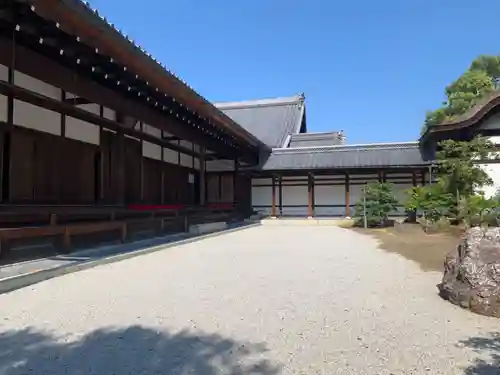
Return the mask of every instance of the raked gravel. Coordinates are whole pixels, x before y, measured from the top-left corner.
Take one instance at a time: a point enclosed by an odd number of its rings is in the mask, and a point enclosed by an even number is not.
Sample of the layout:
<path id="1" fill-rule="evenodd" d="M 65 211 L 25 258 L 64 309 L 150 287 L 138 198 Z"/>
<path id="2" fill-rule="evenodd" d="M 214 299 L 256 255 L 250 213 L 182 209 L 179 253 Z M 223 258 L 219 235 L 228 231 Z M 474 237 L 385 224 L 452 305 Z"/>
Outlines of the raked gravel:
<path id="1" fill-rule="evenodd" d="M 489 365 L 495 348 L 500 351 L 500 339 L 492 339 L 500 326 L 500 320 L 474 315 L 438 298 L 436 286 L 441 277 L 440 273 L 422 271 L 416 264 L 397 255 L 384 252 L 373 238 L 336 227 L 302 226 L 261 226 L 167 249 L 147 255 L 56 278 L 0 296 L 0 375 L 27 374 L 150 374 L 195 375 L 351 374 L 495 374 L 495 368 Z"/>

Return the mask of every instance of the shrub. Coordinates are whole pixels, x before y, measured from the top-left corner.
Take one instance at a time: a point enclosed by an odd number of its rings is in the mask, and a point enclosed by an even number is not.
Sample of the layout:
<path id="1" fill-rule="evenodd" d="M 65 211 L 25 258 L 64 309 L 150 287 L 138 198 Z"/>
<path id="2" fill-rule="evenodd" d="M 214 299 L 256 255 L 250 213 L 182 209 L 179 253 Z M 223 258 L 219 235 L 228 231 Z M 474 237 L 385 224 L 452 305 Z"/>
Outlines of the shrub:
<path id="1" fill-rule="evenodd" d="M 378 227 L 387 225 L 388 221 L 388 214 L 397 210 L 398 201 L 394 195 L 392 184 L 376 182 L 378 183 L 369 183 L 364 188 L 365 199 L 362 198 L 356 205 L 355 216 L 358 225 L 362 225 L 363 223 L 365 211 L 366 215 L 367 226 L 372 227 Z"/>

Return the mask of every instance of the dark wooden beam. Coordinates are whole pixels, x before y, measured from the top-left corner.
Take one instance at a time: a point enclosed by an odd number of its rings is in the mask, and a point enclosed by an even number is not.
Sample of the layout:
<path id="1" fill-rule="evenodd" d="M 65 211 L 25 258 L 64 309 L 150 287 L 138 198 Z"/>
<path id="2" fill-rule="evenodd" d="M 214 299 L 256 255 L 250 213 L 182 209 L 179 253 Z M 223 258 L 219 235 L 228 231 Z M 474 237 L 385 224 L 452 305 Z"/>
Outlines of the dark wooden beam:
<path id="1" fill-rule="evenodd" d="M 281 175 L 279 177 L 279 194 L 278 192 L 279 208 L 280 216 L 283 216 L 283 179 Z"/>
<path id="2" fill-rule="evenodd" d="M 125 128 L 115 121 L 100 117 L 100 116 L 74 106 L 55 100 L 14 85 L 11 85 L 6 82 L 0 81 L 0 94 L 11 96 L 16 99 L 47 109 L 63 114 L 115 131 L 121 131 L 123 134 L 171 149 L 189 155 L 193 155 L 193 151 L 188 148 L 166 142 L 149 134 Z M 199 156 L 199 153 L 194 153 L 194 156 Z"/>
<path id="3" fill-rule="evenodd" d="M 199 130 L 176 117 L 155 109 L 147 103 L 131 99 L 96 82 L 97 77 L 93 81 L 79 75 L 76 71 L 68 68 L 52 59 L 46 57 L 41 54 L 23 46 L 16 48 L 16 69 L 35 78 L 47 81 L 50 76 L 48 83 L 96 103 L 103 105 L 116 111 L 125 113 L 134 118 L 166 131 L 191 142 L 203 145 L 217 152 L 218 156 L 231 159 L 238 157 L 249 162 L 255 162 L 257 155 L 253 152 L 226 147 L 221 142 L 211 136 L 202 134 Z M 0 63 L 7 65 L 12 56 L 11 46 L 12 42 L 4 38 L 0 38 Z"/>

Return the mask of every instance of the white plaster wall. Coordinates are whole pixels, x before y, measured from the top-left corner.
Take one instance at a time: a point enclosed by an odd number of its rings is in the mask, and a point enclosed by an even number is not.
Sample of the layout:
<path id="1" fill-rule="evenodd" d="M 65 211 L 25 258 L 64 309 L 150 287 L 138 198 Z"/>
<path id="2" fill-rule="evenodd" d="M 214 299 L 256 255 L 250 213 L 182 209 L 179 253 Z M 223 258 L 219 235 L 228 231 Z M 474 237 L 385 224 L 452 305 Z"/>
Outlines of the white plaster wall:
<path id="1" fill-rule="evenodd" d="M 272 188 L 269 186 L 252 186 L 252 205 L 254 210 L 266 214 L 271 214 L 271 207 L 270 209 L 271 204 Z M 268 207 L 255 207 L 260 205 L 263 206 L 270 206 Z"/>
<path id="2" fill-rule="evenodd" d="M 290 186 L 282 185 L 283 211 L 283 215 L 289 215 L 308 216 L 308 190 L 307 186 Z M 302 207 L 285 207 L 288 205 L 302 205 Z M 278 197 L 278 192 L 276 194 Z"/>
<path id="3" fill-rule="evenodd" d="M 161 146 L 153 144 L 149 142 L 144 141 L 143 144 L 143 156 L 158 160 L 161 160 Z"/>
<path id="4" fill-rule="evenodd" d="M 339 185 L 314 185 L 314 195 L 315 205 L 341 205 L 341 207 L 315 207 L 314 214 L 320 216 L 345 216 L 345 186 Z"/>
<path id="5" fill-rule="evenodd" d="M 7 97 L 3 95 L 0 95 L 0 121 L 7 121 Z"/>
<path id="6" fill-rule="evenodd" d="M 486 186 L 481 189 L 484 193 L 487 198 L 493 197 L 497 192 L 500 188 L 500 163 L 486 163 L 481 165 L 481 168 L 488 173 L 488 174 L 493 181 L 493 185 L 489 186 Z"/>
<path id="7" fill-rule="evenodd" d="M 175 151 L 167 148 L 164 148 L 164 151 L 163 160 L 166 162 L 174 164 L 178 164 L 178 152 Z"/>
<path id="8" fill-rule="evenodd" d="M 53 111 L 41 108 L 28 103 L 22 102 L 14 99 L 14 123 L 20 126 L 37 130 L 57 135 L 61 135 L 61 115 Z"/>
<path id="9" fill-rule="evenodd" d="M 93 124 L 86 122 L 80 120 L 69 116 L 66 116 L 66 137 L 69 138 L 97 145 L 101 144 L 100 143 L 100 128 Z"/>
<path id="10" fill-rule="evenodd" d="M 103 117 L 110 120 L 116 120 L 116 112 L 113 110 L 106 107 L 104 107 L 103 110 Z"/>
<path id="11" fill-rule="evenodd" d="M 89 103 L 91 104 L 85 104 L 77 105 L 77 108 L 79 108 L 87 111 L 99 116 L 100 114 L 100 105 L 93 103 Z"/>
<path id="12" fill-rule="evenodd" d="M 193 158 L 192 156 L 181 153 L 180 154 L 180 165 L 187 167 L 192 168 L 193 162 Z"/>
<path id="13" fill-rule="evenodd" d="M 43 95 L 57 100 L 61 100 L 62 93 L 61 89 L 56 87 L 37 79 L 27 75 L 18 71 L 15 71 L 14 76 L 14 84 L 21 87 Z"/>
<path id="14" fill-rule="evenodd" d="M 4 65 L 0 64 L 0 80 L 4 81 L 8 81 L 8 67 Z"/>
<path id="15" fill-rule="evenodd" d="M 180 146 L 184 147 L 190 150 L 192 150 L 193 145 L 192 144 L 191 142 L 183 140 L 180 140 L 179 145 L 180 143 Z"/>
<path id="16" fill-rule="evenodd" d="M 148 124 L 144 124 L 143 126 L 144 132 L 155 137 L 160 138 L 161 138 L 161 130 L 152 126 Z"/>

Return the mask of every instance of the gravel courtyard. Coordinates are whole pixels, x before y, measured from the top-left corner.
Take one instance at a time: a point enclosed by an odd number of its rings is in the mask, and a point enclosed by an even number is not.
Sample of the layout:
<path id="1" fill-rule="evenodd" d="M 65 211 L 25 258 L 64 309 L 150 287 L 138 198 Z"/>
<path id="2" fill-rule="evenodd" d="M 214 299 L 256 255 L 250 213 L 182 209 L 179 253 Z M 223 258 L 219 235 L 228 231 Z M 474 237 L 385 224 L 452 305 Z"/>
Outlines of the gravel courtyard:
<path id="1" fill-rule="evenodd" d="M 115 374 L 230 375 L 317 374 L 500 374 L 500 321 L 475 315 L 441 300 L 436 294 L 440 273 L 423 271 L 415 264 L 397 255 L 378 249 L 374 239 L 352 231 L 334 227 L 261 226 L 204 240 L 50 280 L 31 287 L 0 296 L 0 375 L 41 374 L 89 374 L 102 375 Z"/>

